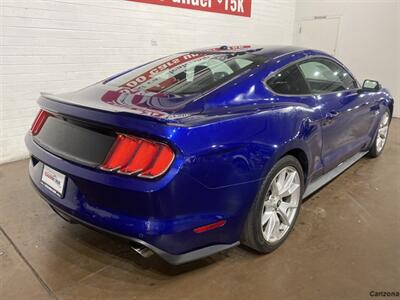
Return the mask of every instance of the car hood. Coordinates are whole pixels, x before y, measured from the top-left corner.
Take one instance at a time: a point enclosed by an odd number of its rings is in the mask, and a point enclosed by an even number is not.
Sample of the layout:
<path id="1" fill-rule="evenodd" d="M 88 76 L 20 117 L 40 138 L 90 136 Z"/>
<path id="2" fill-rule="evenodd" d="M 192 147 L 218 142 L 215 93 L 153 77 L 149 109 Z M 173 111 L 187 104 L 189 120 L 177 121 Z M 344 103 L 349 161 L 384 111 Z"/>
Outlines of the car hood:
<path id="1" fill-rule="evenodd" d="M 194 102 L 202 96 L 200 94 L 182 95 L 175 95 L 160 93 L 137 91 L 129 91 L 108 85 L 99 83 L 74 92 L 53 95 L 55 94 L 42 93 L 42 97 L 55 101 L 66 103 L 78 106 L 105 111 L 116 112 L 122 112 L 145 116 L 162 120 L 173 120 L 187 117 L 199 113 L 203 110 L 203 104 Z"/>

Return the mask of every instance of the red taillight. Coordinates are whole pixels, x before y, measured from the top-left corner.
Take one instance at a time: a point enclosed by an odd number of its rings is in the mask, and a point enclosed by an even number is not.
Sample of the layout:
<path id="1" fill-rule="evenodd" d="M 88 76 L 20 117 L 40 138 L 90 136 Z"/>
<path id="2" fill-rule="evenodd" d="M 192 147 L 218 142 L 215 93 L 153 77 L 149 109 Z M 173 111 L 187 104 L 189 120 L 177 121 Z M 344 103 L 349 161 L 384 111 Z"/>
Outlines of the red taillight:
<path id="1" fill-rule="evenodd" d="M 123 174 L 130 175 L 135 175 L 139 177 L 150 178 L 155 178 L 165 173 L 171 164 L 175 156 L 170 147 L 164 144 L 143 139 L 119 134 L 104 163 L 99 167 L 102 169 L 108 171 L 116 171 Z"/>
<path id="2" fill-rule="evenodd" d="M 196 233 L 203 233 L 203 232 L 219 228 L 225 225 L 226 224 L 226 220 L 220 220 L 220 221 L 210 224 L 199 227 L 194 229 L 193 231 Z"/>
<path id="3" fill-rule="evenodd" d="M 135 153 L 137 147 L 139 143 L 139 140 L 135 139 L 122 135 L 118 135 L 118 136 L 105 161 L 101 166 L 102 169 L 111 171 L 120 169 L 128 164 Z"/>
<path id="4" fill-rule="evenodd" d="M 31 129 L 32 135 L 37 135 L 40 131 L 46 121 L 49 116 L 51 116 L 51 113 L 48 112 L 43 110 L 40 110 L 33 123 Z"/>

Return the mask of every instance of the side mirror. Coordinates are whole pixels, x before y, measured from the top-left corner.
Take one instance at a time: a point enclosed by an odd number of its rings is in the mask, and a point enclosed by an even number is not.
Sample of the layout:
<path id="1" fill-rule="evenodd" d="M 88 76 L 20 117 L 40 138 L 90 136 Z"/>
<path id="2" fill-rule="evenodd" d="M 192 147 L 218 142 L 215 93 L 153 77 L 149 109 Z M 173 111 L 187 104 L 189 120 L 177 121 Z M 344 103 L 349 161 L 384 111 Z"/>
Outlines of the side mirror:
<path id="1" fill-rule="evenodd" d="M 360 91 L 363 92 L 377 92 L 382 88 L 380 83 L 378 81 L 366 79 L 367 80 L 364 80 L 362 87 Z"/>

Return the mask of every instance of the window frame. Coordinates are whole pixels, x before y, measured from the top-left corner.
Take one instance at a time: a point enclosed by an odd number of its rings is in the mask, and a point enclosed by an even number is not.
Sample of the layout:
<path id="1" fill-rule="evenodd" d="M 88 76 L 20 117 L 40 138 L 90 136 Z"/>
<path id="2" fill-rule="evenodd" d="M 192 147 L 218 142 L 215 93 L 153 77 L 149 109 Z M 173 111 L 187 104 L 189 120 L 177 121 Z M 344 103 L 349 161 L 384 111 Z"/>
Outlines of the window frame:
<path id="1" fill-rule="evenodd" d="M 305 57 L 301 58 L 289 63 L 282 67 L 270 73 L 263 81 L 264 86 L 267 90 L 276 95 L 282 96 L 301 97 L 308 96 L 323 95 L 336 94 L 340 92 L 347 91 L 356 91 L 360 89 L 360 85 L 358 81 L 349 69 L 340 62 L 332 58 L 322 55 L 314 55 L 310 57 Z M 356 84 L 356 87 L 353 89 L 346 89 L 339 91 L 320 93 L 312 93 L 311 88 L 300 67 L 299 64 L 307 62 L 316 60 L 317 59 L 324 59 L 329 61 L 338 65 L 346 71 Z M 268 80 L 277 74 L 293 66 L 296 65 L 308 87 L 309 94 L 281 94 L 274 91 L 268 84 Z"/>

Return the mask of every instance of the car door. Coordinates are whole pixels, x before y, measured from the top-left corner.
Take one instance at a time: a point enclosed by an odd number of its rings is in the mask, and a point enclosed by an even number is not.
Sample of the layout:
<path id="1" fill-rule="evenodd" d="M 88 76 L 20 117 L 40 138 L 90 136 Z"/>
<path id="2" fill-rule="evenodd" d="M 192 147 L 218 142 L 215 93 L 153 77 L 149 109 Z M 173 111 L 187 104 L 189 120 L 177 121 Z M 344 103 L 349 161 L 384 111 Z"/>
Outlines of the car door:
<path id="1" fill-rule="evenodd" d="M 316 97 L 321 113 L 321 124 L 323 141 L 321 157 L 324 167 L 324 172 L 329 171 L 343 161 L 361 150 L 362 147 L 367 144 L 369 139 L 368 132 L 373 118 L 373 114 L 370 110 L 369 104 L 363 96 L 358 93 L 359 87 L 357 82 L 346 69 L 331 59 L 325 58 L 314 58 L 298 63 L 299 67 L 312 92 Z"/>

